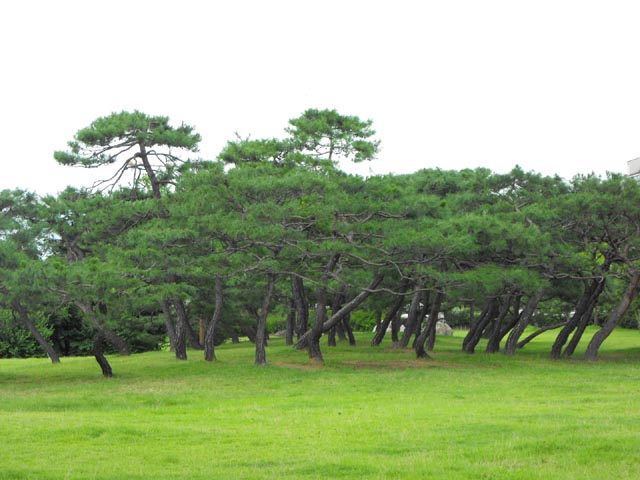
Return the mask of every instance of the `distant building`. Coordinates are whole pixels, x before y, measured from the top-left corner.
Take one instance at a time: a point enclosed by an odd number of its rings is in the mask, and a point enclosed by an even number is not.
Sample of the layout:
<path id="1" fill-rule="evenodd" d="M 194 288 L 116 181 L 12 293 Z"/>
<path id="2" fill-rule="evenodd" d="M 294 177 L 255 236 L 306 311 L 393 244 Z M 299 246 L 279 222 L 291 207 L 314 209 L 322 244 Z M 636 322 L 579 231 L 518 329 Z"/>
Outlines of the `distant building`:
<path id="1" fill-rule="evenodd" d="M 640 179 L 640 157 L 635 159 L 627 161 L 628 169 L 628 175 L 634 178 Z"/>

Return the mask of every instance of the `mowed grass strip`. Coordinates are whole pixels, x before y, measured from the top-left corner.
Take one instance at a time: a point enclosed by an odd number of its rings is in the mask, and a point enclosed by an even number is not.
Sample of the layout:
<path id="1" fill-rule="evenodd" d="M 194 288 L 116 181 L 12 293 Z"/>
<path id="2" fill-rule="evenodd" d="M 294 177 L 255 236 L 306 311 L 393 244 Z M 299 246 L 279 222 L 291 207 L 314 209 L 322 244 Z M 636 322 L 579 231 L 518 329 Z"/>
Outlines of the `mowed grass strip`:
<path id="1" fill-rule="evenodd" d="M 268 367 L 253 366 L 254 347 L 249 343 L 219 346 L 217 363 L 205 363 L 200 352 L 191 351 L 188 362 L 176 361 L 168 351 L 110 358 L 116 377 L 103 380 L 94 358 L 66 358 L 57 366 L 44 359 L 0 360 L 0 479 L 49 479 L 360 478 L 535 479 L 640 478 L 640 332 L 619 330 L 605 343 L 600 361 L 591 364 L 577 359 L 557 361 L 547 359 L 552 335 L 543 335 L 513 357 L 477 353 L 473 356 L 459 353 L 463 332 L 451 338 L 439 338 L 433 360 L 417 361 L 411 351 L 395 350 L 388 342 L 377 348 L 368 346 L 369 335 L 358 335 L 359 346 L 324 347 L 325 366 L 310 365 L 304 352 L 295 351 L 274 338 L 267 350 Z"/>

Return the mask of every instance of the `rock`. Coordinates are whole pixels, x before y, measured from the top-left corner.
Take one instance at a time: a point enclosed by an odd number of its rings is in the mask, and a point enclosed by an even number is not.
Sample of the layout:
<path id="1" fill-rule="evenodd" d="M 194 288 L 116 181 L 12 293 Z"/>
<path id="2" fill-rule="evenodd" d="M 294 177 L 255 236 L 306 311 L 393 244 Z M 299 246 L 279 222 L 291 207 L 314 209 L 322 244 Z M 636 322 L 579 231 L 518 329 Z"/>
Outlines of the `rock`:
<path id="1" fill-rule="evenodd" d="M 452 336 L 453 334 L 453 329 L 443 320 L 439 320 L 436 324 L 435 331 L 436 329 L 436 335 L 448 336 Z"/>

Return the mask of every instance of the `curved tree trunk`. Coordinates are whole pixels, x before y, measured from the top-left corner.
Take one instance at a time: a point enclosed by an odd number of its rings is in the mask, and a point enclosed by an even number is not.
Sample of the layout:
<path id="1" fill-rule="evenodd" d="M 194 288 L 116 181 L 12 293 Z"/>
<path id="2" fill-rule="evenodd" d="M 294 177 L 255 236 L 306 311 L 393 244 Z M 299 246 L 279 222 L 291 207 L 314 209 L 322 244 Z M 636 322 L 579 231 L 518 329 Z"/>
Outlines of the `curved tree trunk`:
<path id="1" fill-rule="evenodd" d="M 551 358 L 558 359 L 561 357 L 562 350 L 569 336 L 579 324 L 580 320 L 591 304 L 595 305 L 604 288 L 606 280 L 604 274 L 609 271 L 612 260 L 607 256 L 601 268 L 601 274 L 598 278 L 594 278 L 585 290 L 576 307 L 574 314 L 570 320 L 559 333 L 555 340 L 551 350 Z"/>
<path id="2" fill-rule="evenodd" d="M 442 301 L 444 297 L 444 292 L 440 290 L 437 292 L 431 307 L 429 315 L 428 332 L 427 338 L 426 345 L 428 351 L 433 351 L 435 346 L 436 334 L 436 326 L 440 312 L 441 306 Z"/>
<path id="3" fill-rule="evenodd" d="M 130 351 L 129 347 L 125 341 L 102 322 L 97 319 L 94 313 L 88 305 L 82 302 L 75 301 L 76 304 L 85 315 L 85 316 L 91 323 L 94 328 L 100 331 L 104 334 L 104 338 L 118 350 L 119 354 L 125 356 L 130 355 Z"/>
<path id="4" fill-rule="evenodd" d="M 428 344 L 432 333 L 435 338 L 435 328 L 443 295 L 442 291 L 438 291 L 436 294 L 429 311 L 429 318 L 427 323 L 414 343 L 414 347 L 417 358 L 425 358 L 430 359 L 430 357 L 425 349 L 425 344 Z M 429 350 L 432 350 L 435 343 L 435 339 L 434 341 Z"/>
<path id="5" fill-rule="evenodd" d="M 593 336 L 587 348 L 584 359 L 592 361 L 597 359 L 599 348 L 617 325 L 628 309 L 635 297 L 637 296 L 640 285 L 640 271 L 634 271 L 630 280 L 627 288 L 621 300 L 614 310 L 612 311 L 607 320 L 600 330 Z"/>
<path id="6" fill-rule="evenodd" d="M 400 288 L 400 295 L 398 295 L 392 304 L 384 319 L 376 328 L 375 334 L 371 342 L 371 346 L 379 346 L 385 335 L 390 323 L 395 319 L 405 300 L 405 293 L 408 286 L 408 282 L 404 281 Z"/>
<path id="7" fill-rule="evenodd" d="M 545 289 L 540 289 L 531 297 L 529 299 L 518 321 L 511 331 L 505 344 L 504 354 L 511 355 L 515 353 L 519 339 L 529 324 L 534 313 L 545 292 Z"/>
<path id="8" fill-rule="evenodd" d="M 405 326 L 405 330 L 399 342 L 395 346 L 398 348 L 406 348 L 411 337 L 415 332 L 416 327 L 418 323 L 418 316 L 421 310 L 420 307 L 420 301 L 422 297 L 422 291 L 421 293 L 422 282 L 418 282 L 415 286 Z"/>
<path id="9" fill-rule="evenodd" d="M 212 361 L 216 360 L 215 349 L 214 342 L 215 344 L 215 329 L 222 317 L 223 307 L 223 286 L 222 279 L 216 275 L 214 288 L 215 292 L 215 303 L 214 312 L 206 331 L 204 343 L 205 355 L 205 361 Z"/>
<path id="10" fill-rule="evenodd" d="M 324 283 L 335 269 L 340 258 L 340 253 L 334 253 L 330 258 L 316 290 L 316 303 L 314 324 L 311 330 L 305 334 L 299 339 L 298 343 L 308 335 L 308 340 L 307 345 L 309 357 L 312 361 L 323 362 L 323 358 L 320 347 L 320 338 L 325 330 L 324 325 L 327 319 L 326 309 L 327 305 L 327 292 Z"/>
<path id="11" fill-rule="evenodd" d="M 104 354 L 104 349 L 106 341 L 105 337 L 103 332 L 97 330 L 96 336 L 93 343 L 93 353 L 95 358 L 97 362 L 101 368 L 103 376 L 109 378 L 113 376 L 112 369 L 109 363 Z"/>
<path id="12" fill-rule="evenodd" d="M 479 343 L 483 332 L 487 326 L 498 314 L 497 301 L 496 297 L 490 297 L 487 302 L 485 308 L 478 318 L 474 325 L 471 328 L 463 341 L 462 351 L 466 353 L 474 353 L 476 345 Z"/>
<path id="13" fill-rule="evenodd" d="M 31 320 L 26 309 L 22 304 L 14 300 L 13 305 L 14 310 L 18 312 L 18 315 L 21 321 L 28 329 L 38 343 L 44 350 L 52 363 L 60 363 L 60 359 L 59 356 L 53 347 L 37 329 L 35 325 Z"/>
<path id="14" fill-rule="evenodd" d="M 266 365 L 266 322 L 274 290 L 275 282 L 275 274 L 269 273 L 267 276 L 267 286 L 257 324 L 256 333 L 256 344 L 255 365 Z"/>
<path id="15" fill-rule="evenodd" d="M 494 327 L 485 350 L 486 353 L 499 353 L 503 322 L 507 315 L 513 299 L 513 294 L 505 294 L 503 298 L 502 306 L 500 308 L 499 314 L 494 323 Z"/>
<path id="16" fill-rule="evenodd" d="M 571 339 L 567 345 L 562 355 L 568 357 L 572 356 L 580 341 L 589 322 L 592 317 L 597 301 L 590 303 L 587 311 L 583 315 L 579 322 Z"/>

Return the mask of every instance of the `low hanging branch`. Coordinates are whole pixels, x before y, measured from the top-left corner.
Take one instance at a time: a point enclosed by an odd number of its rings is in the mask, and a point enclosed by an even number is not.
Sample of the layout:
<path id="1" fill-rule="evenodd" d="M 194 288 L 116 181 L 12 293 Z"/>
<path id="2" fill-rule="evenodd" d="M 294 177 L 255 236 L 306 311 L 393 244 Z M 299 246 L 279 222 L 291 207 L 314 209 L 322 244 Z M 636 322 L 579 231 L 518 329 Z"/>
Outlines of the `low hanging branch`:
<path id="1" fill-rule="evenodd" d="M 557 329 L 567 325 L 568 321 L 566 321 L 561 323 L 540 328 L 540 329 L 525 338 L 521 341 L 517 343 L 516 347 L 519 349 L 523 347 L 532 340 L 541 334 L 547 331 Z"/>
<path id="2" fill-rule="evenodd" d="M 323 333 L 326 332 L 342 320 L 365 300 L 366 300 L 382 281 L 384 279 L 384 275 L 379 273 L 375 275 L 367 288 L 361 290 L 360 293 L 347 303 L 339 310 L 332 315 L 331 318 L 324 322 L 322 326 Z M 293 347 L 297 349 L 303 349 L 307 347 L 308 341 L 312 331 L 310 330 L 303 335 Z"/>

